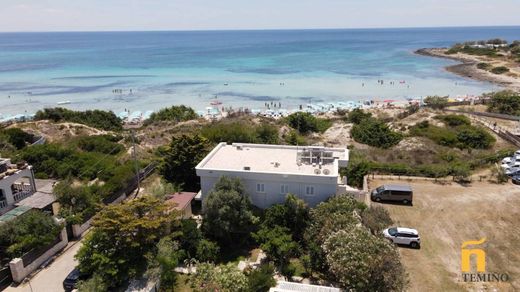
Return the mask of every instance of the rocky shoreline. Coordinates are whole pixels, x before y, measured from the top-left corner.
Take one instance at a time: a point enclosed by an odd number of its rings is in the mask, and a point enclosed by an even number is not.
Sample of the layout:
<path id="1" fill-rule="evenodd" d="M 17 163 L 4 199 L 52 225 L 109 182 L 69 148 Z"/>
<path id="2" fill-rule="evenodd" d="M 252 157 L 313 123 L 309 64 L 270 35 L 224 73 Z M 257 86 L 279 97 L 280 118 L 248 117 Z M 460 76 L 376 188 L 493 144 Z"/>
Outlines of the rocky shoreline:
<path id="1" fill-rule="evenodd" d="M 483 60 L 476 56 L 461 54 L 446 55 L 447 48 L 424 48 L 415 51 L 416 54 L 424 56 L 434 57 L 448 59 L 460 62 L 460 64 L 452 65 L 445 67 L 447 71 L 463 77 L 481 81 L 489 82 L 505 88 L 503 89 L 520 90 L 520 79 L 506 75 L 499 75 L 483 70 L 477 68 L 477 64 L 488 60 Z"/>

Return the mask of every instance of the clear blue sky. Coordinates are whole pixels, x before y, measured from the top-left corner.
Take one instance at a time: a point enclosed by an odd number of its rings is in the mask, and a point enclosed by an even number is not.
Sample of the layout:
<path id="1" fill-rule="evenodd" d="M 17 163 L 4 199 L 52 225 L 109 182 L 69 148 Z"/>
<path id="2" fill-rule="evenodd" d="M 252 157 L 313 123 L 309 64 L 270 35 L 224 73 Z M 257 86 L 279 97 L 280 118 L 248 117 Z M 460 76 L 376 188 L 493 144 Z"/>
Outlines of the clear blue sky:
<path id="1" fill-rule="evenodd" d="M 520 25 L 520 0 L 514 0 L 284 0 L 0 0 L 0 31 L 71 31 L 102 30 L 189 30 L 222 29 L 272 29 L 295 28 L 352 28 L 397 27 L 468 26 Z"/>

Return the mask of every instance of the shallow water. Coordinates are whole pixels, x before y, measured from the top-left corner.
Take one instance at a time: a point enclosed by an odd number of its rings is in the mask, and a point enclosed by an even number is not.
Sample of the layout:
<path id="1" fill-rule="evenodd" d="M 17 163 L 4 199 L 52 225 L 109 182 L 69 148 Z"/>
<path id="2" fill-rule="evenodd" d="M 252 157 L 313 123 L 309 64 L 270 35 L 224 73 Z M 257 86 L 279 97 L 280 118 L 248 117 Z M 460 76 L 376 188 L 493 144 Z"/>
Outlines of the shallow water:
<path id="1" fill-rule="evenodd" d="M 444 66 L 455 63 L 451 61 L 415 55 L 413 51 L 419 48 L 448 46 L 455 42 L 499 37 L 511 40 L 520 38 L 520 27 L 480 28 L 321 30 L 259 31 L 137 32 L 65 33 L 0 33 L 0 114 L 7 115 L 35 111 L 44 107 L 56 106 L 58 102 L 71 101 L 65 107 L 76 109 L 100 108 L 119 112 L 125 109 L 143 111 L 156 109 L 175 104 L 186 104 L 203 110 L 216 95 L 226 106 L 256 108 L 263 108 L 264 102 L 281 102 L 284 108 L 294 108 L 300 104 L 351 100 L 420 98 L 429 95 L 473 95 L 496 89 L 494 85 L 462 78 L 445 71 Z M 381 86 L 377 80 L 385 80 Z"/>

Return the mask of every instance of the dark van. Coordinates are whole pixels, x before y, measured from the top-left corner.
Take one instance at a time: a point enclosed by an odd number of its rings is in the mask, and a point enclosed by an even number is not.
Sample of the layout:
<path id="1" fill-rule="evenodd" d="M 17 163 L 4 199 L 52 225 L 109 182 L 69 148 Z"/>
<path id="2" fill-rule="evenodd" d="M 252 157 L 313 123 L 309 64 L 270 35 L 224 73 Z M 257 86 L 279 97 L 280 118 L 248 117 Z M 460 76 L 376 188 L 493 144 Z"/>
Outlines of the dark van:
<path id="1" fill-rule="evenodd" d="M 384 185 L 379 187 L 372 191 L 371 195 L 371 199 L 376 202 L 385 201 L 398 201 L 404 204 L 411 204 L 413 199 L 413 192 L 410 186 L 402 185 Z"/>

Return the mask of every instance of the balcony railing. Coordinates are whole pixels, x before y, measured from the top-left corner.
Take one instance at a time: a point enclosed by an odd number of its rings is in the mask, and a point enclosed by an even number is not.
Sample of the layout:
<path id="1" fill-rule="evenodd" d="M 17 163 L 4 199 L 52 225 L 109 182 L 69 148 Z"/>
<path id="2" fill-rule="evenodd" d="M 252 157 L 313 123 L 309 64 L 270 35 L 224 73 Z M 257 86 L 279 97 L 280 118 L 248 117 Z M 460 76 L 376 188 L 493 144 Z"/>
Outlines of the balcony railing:
<path id="1" fill-rule="evenodd" d="M 15 202 L 18 202 L 32 195 L 34 193 L 31 191 L 22 191 L 14 194 L 13 195 Z"/>

